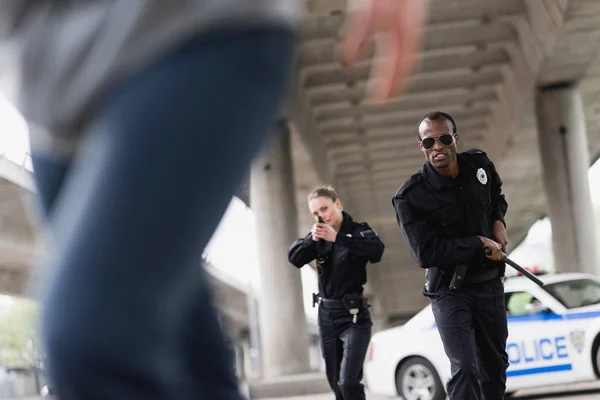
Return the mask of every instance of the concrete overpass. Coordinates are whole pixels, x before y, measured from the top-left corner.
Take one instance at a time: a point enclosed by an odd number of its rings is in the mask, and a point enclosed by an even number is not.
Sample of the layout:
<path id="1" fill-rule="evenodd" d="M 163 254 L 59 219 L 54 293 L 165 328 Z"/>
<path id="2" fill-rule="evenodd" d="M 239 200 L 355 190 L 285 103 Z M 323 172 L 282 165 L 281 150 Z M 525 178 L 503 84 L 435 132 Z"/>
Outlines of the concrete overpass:
<path id="1" fill-rule="evenodd" d="M 506 222 L 511 250 L 523 239 L 532 223 L 547 214 L 554 222 L 554 249 L 558 270 L 588 270 L 598 272 L 586 170 L 600 154 L 600 53 L 600 2 L 591 0 L 432 0 L 417 71 L 412 76 L 405 91 L 384 105 L 365 102 L 364 95 L 371 59 L 346 69 L 338 61 L 336 45 L 346 9 L 346 0 L 308 0 L 310 16 L 298 50 L 291 102 L 278 126 L 278 135 L 252 167 L 249 201 L 261 226 L 276 227 L 269 233 L 259 233 L 262 281 L 270 296 L 286 300 L 261 306 L 261 325 L 267 336 L 279 335 L 282 324 L 290 338 L 304 327 L 280 316 L 299 314 L 301 307 L 288 299 L 299 292 L 299 279 L 292 270 L 282 274 L 286 248 L 293 239 L 308 232 L 313 221 L 306 208 L 306 196 L 317 183 L 332 183 L 338 188 L 346 209 L 358 220 L 368 221 L 379 233 L 387 247 L 382 263 L 370 268 L 368 288 L 376 328 L 404 321 L 427 303 L 422 295 L 423 273 L 411 259 L 401 237 L 390 202 L 397 188 L 424 162 L 416 142 L 417 122 L 426 111 L 443 110 L 455 116 L 461 140 L 460 149 L 480 148 L 489 153 L 504 181 L 503 189 L 510 204 Z M 283 353 L 274 347 L 263 349 L 270 366 L 266 374 L 276 376 L 300 371 L 296 349 Z"/>
<path id="2" fill-rule="evenodd" d="M 308 330 L 304 322 L 299 273 L 287 266 L 286 249 L 293 239 L 308 232 L 313 222 L 306 208 L 306 195 L 318 183 L 332 183 L 338 188 L 347 209 L 356 219 L 368 221 L 380 234 L 387 246 L 383 262 L 371 268 L 367 290 L 370 295 L 376 330 L 407 319 L 427 302 L 421 295 L 423 273 L 410 258 L 397 227 L 390 200 L 399 185 L 422 164 L 423 159 L 416 145 L 416 123 L 425 112 L 438 109 L 451 113 L 457 121 L 462 149 L 477 147 L 489 152 L 504 180 L 504 190 L 510 205 L 506 221 L 511 249 L 519 243 L 533 222 L 547 214 L 554 222 L 554 249 L 559 270 L 598 269 L 594 249 L 591 209 L 586 169 L 600 154 L 600 2 L 593 0 L 432 0 L 418 67 L 404 92 L 385 105 L 364 102 L 364 91 L 371 60 L 345 70 L 337 60 L 336 45 L 339 29 L 345 17 L 346 0 L 306 0 L 310 13 L 295 61 L 296 68 L 289 101 L 277 128 L 278 134 L 252 166 L 248 199 L 260 225 L 274 228 L 258 230 L 263 297 L 280 301 L 260 301 L 261 328 L 266 376 L 278 376 L 306 371 L 309 357 L 306 353 Z M 20 292 L 26 267 L 15 254 L 2 263 L 5 285 L 0 290 Z M 13 193 L 4 218 L 20 216 L 13 183 L 5 183 L 2 189 Z M 32 237 L 31 233 L 19 235 L 7 234 L 7 238 L 24 238 L 8 248 L 19 248 Z"/>
<path id="3" fill-rule="evenodd" d="M 30 267 L 36 256 L 36 238 L 37 224 L 31 213 L 32 208 L 30 203 L 33 199 L 29 194 L 33 189 L 33 181 L 30 171 L 26 169 L 24 163 L 18 164 L 12 161 L 0 153 L 0 287 L 0 294 L 22 295 L 26 289 Z"/>
<path id="4" fill-rule="evenodd" d="M 359 219 L 367 221 L 376 227 L 386 243 L 386 254 L 382 265 L 372 268 L 371 279 L 374 292 L 381 295 L 380 312 L 387 317 L 410 315 L 424 303 L 418 295 L 422 279 L 422 272 L 415 269 L 402 241 L 391 205 L 391 197 L 402 182 L 422 164 L 423 158 L 416 145 L 416 123 L 425 112 L 440 109 L 451 113 L 456 119 L 463 149 L 482 148 L 492 157 L 504 181 L 504 190 L 510 203 L 507 224 L 511 249 L 520 242 L 533 222 L 548 213 L 542 177 L 535 104 L 540 88 L 559 83 L 580 83 L 591 159 L 596 159 L 600 153 L 600 130 L 598 124 L 600 85 L 600 3 L 596 1 L 518 0 L 433 0 L 418 69 L 411 79 L 405 92 L 385 105 L 366 104 L 363 96 L 370 60 L 350 69 L 342 68 L 336 58 L 336 40 L 344 15 L 345 0 L 308 1 L 312 12 L 298 56 L 296 106 L 290 113 L 290 126 L 305 145 L 309 157 L 300 154 L 299 146 L 293 146 L 299 220 L 308 226 L 305 195 L 318 180 L 307 171 L 315 168 L 320 180 L 333 183 L 339 190 L 348 210 Z M 546 141 L 560 141 L 551 131 L 540 132 Z"/>

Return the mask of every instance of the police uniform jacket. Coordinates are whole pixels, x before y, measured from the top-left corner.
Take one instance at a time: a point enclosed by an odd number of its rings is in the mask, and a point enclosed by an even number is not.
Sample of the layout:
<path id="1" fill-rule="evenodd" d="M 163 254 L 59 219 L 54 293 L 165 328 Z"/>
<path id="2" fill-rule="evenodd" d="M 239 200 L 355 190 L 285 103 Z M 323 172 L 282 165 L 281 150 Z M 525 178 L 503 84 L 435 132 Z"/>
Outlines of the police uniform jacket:
<path id="1" fill-rule="evenodd" d="M 322 265 L 323 270 L 319 278 L 319 290 L 322 297 L 328 299 L 341 299 L 345 294 L 356 293 L 363 294 L 363 286 L 367 280 L 366 266 L 367 262 L 376 263 L 381 260 L 384 250 L 384 245 L 374 230 L 366 223 L 354 222 L 351 216 L 343 211 L 343 221 L 334 243 L 322 239 L 317 242 L 312 240 L 312 234 L 308 234 L 305 238 L 296 240 L 290 247 L 288 251 L 288 259 L 297 269 L 315 260 L 319 256 L 323 261 Z"/>
<path id="2" fill-rule="evenodd" d="M 427 162 L 401 186 L 392 200 L 398 223 L 409 246 L 412 256 L 422 268 L 437 267 L 448 270 L 460 264 L 468 264 L 467 276 L 493 268 L 500 268 L 504 273 L 504 263 L 489 260 L 484 254 L 480 236 L 491 238 L 493 223 L 497 220 L 503 223 L 508 205 L 501 191 L 502 183 L 494 165 L 483 151 L 471 150 L 457 155 L 459 167 L 459 175 L 454 179 L 442 176 Z"/>

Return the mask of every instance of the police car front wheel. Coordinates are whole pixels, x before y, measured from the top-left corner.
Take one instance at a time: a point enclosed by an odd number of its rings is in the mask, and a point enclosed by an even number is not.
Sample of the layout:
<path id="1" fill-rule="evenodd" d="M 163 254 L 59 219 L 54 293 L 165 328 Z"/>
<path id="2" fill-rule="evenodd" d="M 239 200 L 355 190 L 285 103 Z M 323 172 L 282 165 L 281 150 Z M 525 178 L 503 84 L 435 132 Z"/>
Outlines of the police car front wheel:
<path id="1" fill-rule="evenodd" d="M 594 353 L 595 367 L 595 371 L 597 375 L 598 378 L 600 378 L 600 336 L 597 336 L 595 340 L 594 349 Z"/>
<path id="2" fill-rule="evenodd" d="M 414 357 L 406 360 L 401 364 L 396 375 L 396 383 L 398 394 L 406 400 L 445 400 L 446 394 L 439 377 L 432 364 L 426 359 L 419 357 Z"/>

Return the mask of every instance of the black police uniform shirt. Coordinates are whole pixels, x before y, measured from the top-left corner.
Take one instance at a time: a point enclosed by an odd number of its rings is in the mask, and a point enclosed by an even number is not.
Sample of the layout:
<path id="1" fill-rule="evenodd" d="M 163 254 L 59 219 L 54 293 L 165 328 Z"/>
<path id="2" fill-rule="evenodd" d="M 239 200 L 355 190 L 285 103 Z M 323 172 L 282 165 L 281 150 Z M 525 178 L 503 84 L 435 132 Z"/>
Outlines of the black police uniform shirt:
<path id="1" fill-rule="evenodd" d="M 427 162 L 401 186 L 392 200 L 396 213 L 397 220 L 413 257 L 422 268 L 437 267 L 447 270 L 461 264 L 468 264 L 467 276 L 482 272 L 490 268 L 501 268 L 504 273 L 504 263 L 491 261 L 485 255 L 479 235 L 492 238 L 493 223 L 497 220 L 503 223 L 508 206 L 501 191 L 502 183 L 494 165 L 482 150 L 472 150 L 457 154 L 459 169 L 459 175 L 455 179 L 442 176 Z M 452 274 L 445 274 L 446 278 Z"/>
<path id="2" fill-rule="evenodd" d="M 319 256 L 324 258 L 322 266 L 323 270 L 319 278 L 319 292 L 322 297 L 328 299 L 341 299 L 345 294 L 358 293 L 363 294 L 363 286 L 367 280 L 366 266 L 367 262 L 376 263 L 381 260 L 384 250 L 384 245 L 375 231 L 373 231 L 367 223 L 354 222 L 351 216 L 343 211 L 343 221 L 334 243 L 323 239 L 316 241 L 312 240 L 312 233 L 303 238 L 298 239 L 291 245 L 288 251 L 288 259 L 297 269 L 315 260 Z"/>

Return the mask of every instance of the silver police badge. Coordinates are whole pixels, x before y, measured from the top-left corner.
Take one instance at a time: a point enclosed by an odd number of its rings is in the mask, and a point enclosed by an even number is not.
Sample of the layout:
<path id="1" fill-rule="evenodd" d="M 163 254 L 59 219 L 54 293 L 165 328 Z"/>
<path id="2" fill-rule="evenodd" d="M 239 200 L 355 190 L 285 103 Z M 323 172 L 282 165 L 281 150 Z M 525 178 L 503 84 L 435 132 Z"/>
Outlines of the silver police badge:
<path id="1" fill-rule="evenodd" d="M 483 168 L 479 168 L 477 171 L 477 177 L 479 181 L 482 185 L 486 185 L 486 184 L 488 180 L 486 172 Z"/>
<path id="2" fill-rule="evenodd" d="M 585 345 L 585 332 L 580 330 L 576 330 L 571 332 L 570 335 L 571 342 L 575 348 L 581 354 L 583 350 Z"/>

